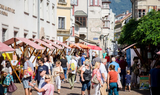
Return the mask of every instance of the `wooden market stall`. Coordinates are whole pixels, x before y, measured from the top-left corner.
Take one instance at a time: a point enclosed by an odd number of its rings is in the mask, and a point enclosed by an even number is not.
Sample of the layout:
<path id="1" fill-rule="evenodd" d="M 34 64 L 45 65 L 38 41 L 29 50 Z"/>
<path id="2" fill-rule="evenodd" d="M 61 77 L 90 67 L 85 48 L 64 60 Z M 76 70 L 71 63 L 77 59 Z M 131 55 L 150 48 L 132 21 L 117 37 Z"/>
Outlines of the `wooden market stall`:
<path id="1" fill-rule="evenodd" d="M 64 49 L 60 46 L 49 40 L 44 39 L 43 41 L 44 41 L 49 44 L 50 44 L 56 48 L 56 56 L 58 54 L 59 50 L 60 50 Z M 52 55 L 54 51 L 52 51 L 51 55 Z"/>
<path id="2" fill-rule="evenodd" d="M 6 45 L 10 45 L 12 48 L 17 49 L 17 48 L 20 49 L 21 53 L 22 52 L 21 56 L 20 56 L 18 61 L 14 67 L 13 65 L 13 70 L 19 70 L 20 69 L 16 69 L 16 68 L 18 64 L 22 59 L 23 57 L 24 59 L 24 54 L 26 51 L 30 51 L 27 49 L 31 48 L 35 48 L 31 51 L 33 52 L 29 52 L 30 54 L 29 59 L 35 52 L 36 49 L 37 51 L 37 53 L 35 55 L 35 59 L 33 61 L 35 60 L 38 55 L 41 49 L 42 50 L 46 49 L 33 42 L 26 38 L 12 38 L 4 42 Z M 19 77 L 18 77 L 16 72 L 14 71 L 14 73 L 15 73 L 17 77 L 21 84 L 21 81 Z M 16 54 L 18 56 L 17 52 L 15 50 L 14 52 L 14 56 Z M 23 46 L 23 50 L 22 48 Z"/>

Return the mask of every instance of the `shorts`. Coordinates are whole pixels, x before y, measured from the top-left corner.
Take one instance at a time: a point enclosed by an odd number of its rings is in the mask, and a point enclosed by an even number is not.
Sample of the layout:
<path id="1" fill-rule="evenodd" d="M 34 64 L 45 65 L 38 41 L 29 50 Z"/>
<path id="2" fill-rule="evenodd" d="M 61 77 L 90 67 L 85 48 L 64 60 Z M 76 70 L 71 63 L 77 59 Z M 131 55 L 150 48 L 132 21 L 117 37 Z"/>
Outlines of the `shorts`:
<path id="1" fill-rule="evenodd" d="M 29 78 L 22 78 L 23 87 L 26 88 L 31 88 L 31 86 L 29 86 L 29 82 L 31 82 L 31 77 L 27 77 Z"/>
<path id="2" fill-rule="evenodd" d="M 130 83 L 126 83 L 126 86 L 130 86 L 132 84 Z"/>
<path id="3" fill-rule="evenodd" d="M 82 83 L 82 91 L 83 91 L 87 90 L 85 89 L 90 90 L 91 82 L 92 81 L 85 82 L 87 81 L 83 82 Z"/>

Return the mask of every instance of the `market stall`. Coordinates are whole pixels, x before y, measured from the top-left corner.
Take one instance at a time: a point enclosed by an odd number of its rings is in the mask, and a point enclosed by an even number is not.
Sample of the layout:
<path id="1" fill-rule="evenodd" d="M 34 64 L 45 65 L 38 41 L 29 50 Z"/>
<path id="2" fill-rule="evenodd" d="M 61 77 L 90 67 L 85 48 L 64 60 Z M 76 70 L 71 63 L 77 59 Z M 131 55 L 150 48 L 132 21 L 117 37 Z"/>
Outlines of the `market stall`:
<path id="1" fill-rule="evenodd" d="M 43 41 L 44 41 L 52 46 L 54 46 L 56 49 L 55 48 L 56 52 L 56 56 L 58 54 L 59 50 L 60 50 L 64 49 L 60 46 L 49 40 L 44 39 Z M 52 55 L 54 51 L 52 51 L 51 55 Z"/>
<path id="2" fill-rule="evenodd" d="M 28 39 L 24 38 L 12 38 L 4 42 L 5 44 L 9 46 L 9 44 L 12 48 L 17 49 L 19 49 L 20 50 L 22 54 L 21 55 L 18 59 L 15 64 L 15 66 L 13 66 L 13 70 L 21 71 L 21 69 L 17 68 L 17 65 L 20 64 L 18 63 L 22 61 L 22 58 L 24 58 L 24 54 L 25 52 L 29 52 L 30 53 L 29 58 L 35 53 L 35 58 L 33 61 L 34 63 L 34 60 L 35 60 L 38 55 L 41 49 L 42 50 L 46 49 L 33 42 Z M 19 81 L 21 82 L 19 78 L 20 77 L 18 77 L 16 72 L 14 72 L 16 75 Z M 14 52 L 14 56 L 16 54 L 18 56 L 17 52 L 15 50 Z M 32 52 L 31 49 L 31 48 L 33 48 Z M 37 50 L 36 54 L 35 51 L 35 50 Z"/>
<path id="3" fill-rule="evenodd" d="M 13 64 L 12 66 L 11 61 L 6 52 L 12 52 L 16 50 L 12 48 L 1 42 L 0 43 L 0 53 L 4 53 L 4 54 L 10 63 L 11 65 L 11 67 L 13 70 L 14 73 L 16 71 L 13 69 Z M 17 73 L 16 76 L 18 77 Z M 19 78 L 19 80 L 20 80 L 20 79 Z"/>

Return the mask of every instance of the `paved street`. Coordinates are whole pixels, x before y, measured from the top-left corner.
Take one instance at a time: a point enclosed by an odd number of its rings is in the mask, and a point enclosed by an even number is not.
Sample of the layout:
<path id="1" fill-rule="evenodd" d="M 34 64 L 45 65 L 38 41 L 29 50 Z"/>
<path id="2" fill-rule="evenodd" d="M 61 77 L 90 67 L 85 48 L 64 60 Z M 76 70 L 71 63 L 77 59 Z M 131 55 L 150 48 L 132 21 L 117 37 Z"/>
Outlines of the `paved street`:
<path id="1" fill-rule="evenodd" d="M 72 90 L 69 89 L 70 86 L 69 83 L 62 83 L 61 95 L 80 95 L 81 93 L 81 84 L 82 83 L 78 82 L 75 84 L 75 88 Z M 125 91 L 127 92 L 121 91 L 120 90 L 119 95 L 149 95 L 149 91 L 147 90 L 132 90 L 131 92 Z M 18 88 L 18 90 L 17 91 L 12 94 L 14 95 L 24 95 L 23 85 L 21 84 L 16 84 Z M 54 95 L 58 95 L 57 92 L 56 87 L 55 85 L 55 90 Z M 91 90 L 91 95 L 94 95 L 94 89 Z M 33 91 L 33 95 L 37 95 L 36 91 Z"/>

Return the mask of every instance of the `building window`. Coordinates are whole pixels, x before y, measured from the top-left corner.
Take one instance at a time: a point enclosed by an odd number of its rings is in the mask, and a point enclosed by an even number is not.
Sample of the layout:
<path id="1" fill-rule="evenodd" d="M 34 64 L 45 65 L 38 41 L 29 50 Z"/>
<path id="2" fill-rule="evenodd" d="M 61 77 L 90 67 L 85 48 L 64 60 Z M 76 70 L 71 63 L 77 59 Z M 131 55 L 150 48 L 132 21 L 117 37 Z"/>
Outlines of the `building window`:
<path id="1" fill-rule="evenodd" d="M 110 21 L 104 21 L 104 27 L 107 28 L 105 27 L 110 28 Z"/>
<path id="2" fill-rule="evenodd" d="M 145 9 L 139 9 L 138 11 L 139 17 L 141 17 L 145 15 Z"/>
<path id="3" fill-rule="evenodd" d="M 14 31 L 14 37 L 16 38 L 18 34 L 18 31 Z"/>
<path id="4" fill-rule="evenodd" d="M 65 0 L 59 0 L 59 2 L 65 2 Z"/>
<path id="5" fill-rule="evenodd" d="M 44 7 L 43 4 L 43 0 L 40 0 L 40 18 L 43 18 Z"/>
<path id="6" fill-rule="evenodd" d="M 27 38 L 27 35 L 29 34 L 25 33 L 24 34 L 24 38 Z"/>
<path id="7" fill-rule="evenodd" d="M 33 0 L 33 15 L 35 15 L 36 17 L 37 13 L 37 0 Z"/>
<path id="8" fill-rule="evenodd" d="M 2 41 L 3 43 L 6 39 L 6 35 L 7 29 L 2 28 Z"/>
<path id="9" fill-rule="evenodd" d="M 37 35 L 32 35 L 32 38 L 35 38 L 36 36 Z"/>
<path id="10" fill-rule="evenodd" d="M 63 17 L 59 17 L 58 20 L 58 28 L 61 29 L 65 29 L 65 18 Z"/>
<path id="11" fill-rule="evenodd" d="M 78 0 L 75 0 L 75 5 L 78 6 Z"/>
<path id="12" fill-rule="evenodd" d="M 47 12 L 46 10 L 47 14 L 47 20 L 50 21 L 49 19 L 50 17 L 50 12 L 49 3 L 47 3 Z"/>
<path id="13" fill-rule="evenodd" d="M 99 0 L 90 0 L 90 5 L 93 6 L 98 6 L 99 4 Z"/>
<path id="14" fill-rule="evenodd" d="M 53 18 L 53 22 L 55 25 L 55 9 L 53 5 L 52 8 L 52 18 L 53 16 L 52 20 Z"/>
<path id="15" fill-rule="evenodd" d="M 86 23 L 87 19 L 86 17 L 76 17 L 76 21 L 77 19 L 80 23 L 81 22 L 80 28 L 81 27 L 86 27 Z"/>
<path id="16" fill-rule="evenodd" d="M 29 0 L 24 0 L 24 11 L 28 13 L 29 11 Z"/>

